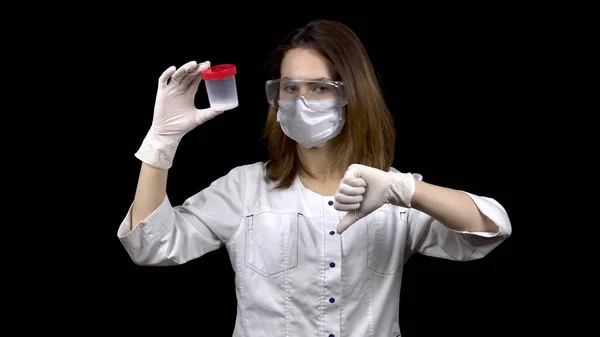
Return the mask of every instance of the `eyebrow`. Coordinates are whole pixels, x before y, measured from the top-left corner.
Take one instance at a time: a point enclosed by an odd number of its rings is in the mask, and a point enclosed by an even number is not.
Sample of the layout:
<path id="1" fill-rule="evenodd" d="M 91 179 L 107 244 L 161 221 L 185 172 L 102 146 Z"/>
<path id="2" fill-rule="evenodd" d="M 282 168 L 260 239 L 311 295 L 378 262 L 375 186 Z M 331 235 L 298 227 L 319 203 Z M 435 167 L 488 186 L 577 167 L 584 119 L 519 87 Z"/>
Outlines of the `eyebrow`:
<path id="1" fill-rule="evenodd" d="M 325 77 L 318 77 L 320 78 L 316 78 L 308 79 L 309 80 L 318 81 L 322 80 L 326 80 L 330 81 L 333 80 Z M 280 79 L 287 80 L 297 80 L 286 76 L 287 77 L 283 77 Z"/>

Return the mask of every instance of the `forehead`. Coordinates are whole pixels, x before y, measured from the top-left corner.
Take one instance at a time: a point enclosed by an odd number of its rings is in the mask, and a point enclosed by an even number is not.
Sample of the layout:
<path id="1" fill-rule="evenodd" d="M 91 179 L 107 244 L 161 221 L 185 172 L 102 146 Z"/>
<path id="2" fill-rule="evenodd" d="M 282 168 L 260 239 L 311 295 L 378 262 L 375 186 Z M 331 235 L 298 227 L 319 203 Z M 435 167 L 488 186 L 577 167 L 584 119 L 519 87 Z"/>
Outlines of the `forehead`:
<path id="1" fill-rule="evenodd" d="M 293 49 L 288 51 L 282 61 L 281 68 L 281 78 L 285 77 L 295 79 L 308 79 L 325 78 L 332 79 L 332 75 L 330 71 L 330 64 L 328 61 L 315 51 L 310 49 Z"/>

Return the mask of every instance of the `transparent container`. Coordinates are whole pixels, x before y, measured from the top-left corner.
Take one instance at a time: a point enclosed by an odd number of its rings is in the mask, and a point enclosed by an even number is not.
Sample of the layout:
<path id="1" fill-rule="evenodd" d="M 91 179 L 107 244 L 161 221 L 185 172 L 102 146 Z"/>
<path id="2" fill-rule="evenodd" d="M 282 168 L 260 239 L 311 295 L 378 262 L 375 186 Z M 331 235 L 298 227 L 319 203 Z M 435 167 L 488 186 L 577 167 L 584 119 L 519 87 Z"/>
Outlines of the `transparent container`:
<path id="1" fill-rule="evenodd" d="M 235 77 L 237 72 L 234 64 L 222 64 L 220 65 L 216 65 L 209 68 L 201 73 L 202 78 L 205 82 L 209 103 L 212 109 L 219 111 L 223 111 L 232 109 L 238 106 L 238 98 Z"/>

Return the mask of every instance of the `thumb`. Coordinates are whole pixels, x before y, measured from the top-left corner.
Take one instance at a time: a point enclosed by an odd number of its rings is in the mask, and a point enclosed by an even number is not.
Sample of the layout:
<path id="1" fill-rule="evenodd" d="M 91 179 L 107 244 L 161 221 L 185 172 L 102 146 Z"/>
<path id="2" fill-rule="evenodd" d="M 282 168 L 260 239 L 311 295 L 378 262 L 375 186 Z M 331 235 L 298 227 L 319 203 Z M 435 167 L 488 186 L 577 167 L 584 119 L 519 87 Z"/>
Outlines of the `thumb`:
<path id="1" fill-rule="evenodd" d="M 343 218 L 342 218 L 337 227 L 337 234 L 341 234 L 358 220 L 357 211 L 355 210 L 353 211 L 348 211 Z"/>
<path id="2" fill-rule="evenodd" d="M 213 119 L 215 117 L 223 112 L 224 111 L 218 111 L 211 108 L 207 108 L 205 109 L 197 109 L 195 114 L 196 118 L 195 119 L 195 123 L 197 126 L 202 124 L 209 120 Z"/>

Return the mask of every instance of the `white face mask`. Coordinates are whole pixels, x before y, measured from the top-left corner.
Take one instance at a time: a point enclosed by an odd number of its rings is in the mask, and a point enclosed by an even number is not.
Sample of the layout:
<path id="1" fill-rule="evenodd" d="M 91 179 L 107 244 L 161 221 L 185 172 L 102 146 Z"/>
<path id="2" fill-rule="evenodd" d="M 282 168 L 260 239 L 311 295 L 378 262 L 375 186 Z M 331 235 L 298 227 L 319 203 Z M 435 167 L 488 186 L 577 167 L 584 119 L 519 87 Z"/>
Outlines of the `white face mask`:
<path id="1" fill-rule="evenodd" d="M 339 135 L 345 123 L 342 107 L 336 105 L 334 100 L 313 100 L 307 101 L 303 97 L 299 97 L 296 101 L 279 101 L 279 109 L 277 113 L 277 120 L 280 124 L 282 130 L 287 136 L 306 148 L 321 147 L 329 140 Z M 312 110 L 309 106 L 319 106 L 319 111 Z"/>

